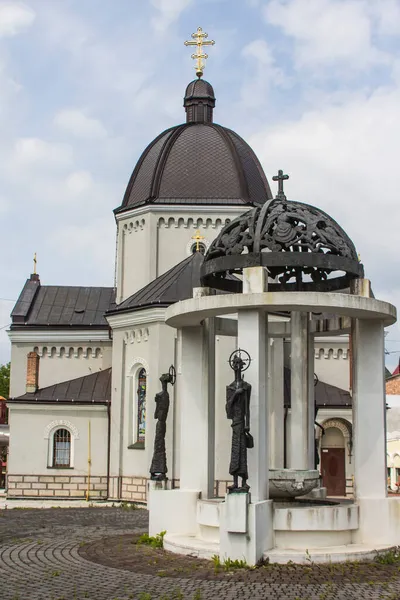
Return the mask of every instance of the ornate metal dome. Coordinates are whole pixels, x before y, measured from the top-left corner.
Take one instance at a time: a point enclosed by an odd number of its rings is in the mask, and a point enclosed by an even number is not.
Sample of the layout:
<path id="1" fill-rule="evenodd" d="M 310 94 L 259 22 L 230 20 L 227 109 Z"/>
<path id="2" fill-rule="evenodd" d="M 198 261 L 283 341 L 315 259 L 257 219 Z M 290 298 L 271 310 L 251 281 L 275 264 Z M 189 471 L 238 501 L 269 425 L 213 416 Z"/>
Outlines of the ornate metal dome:
<path id="1" fill-rule="evenodd" d="M 347 288 L 351 279 L 363 277 L 363 267 L 359 262 L 354 244 L 341 227 L 327 214 L 318 208 L 298 202 L 288 201 L 282 191 L 276 198 L 265 203 L 263 207 L 256 207 L 248 211 L 225 226 L 211 245 L 205 257 L 201 273 L 202 285 L 226 291 L 240 292 L 242 283 L 228 276 L 241 273 L 244 267 L 261 266 L 268 268 L 269 275 L 274 281 L 269 283 L 268 289 L 272 291 L 332 291 Z"/>
<path id="2" fill-rule="evenodd" d="M 120 212 L 147 204 L 212 205 L 260 205 L 272 197 L 269 185 L 261 165 L 251 147 L 234 131 L 213 123 L 213 111 L 215 104 L 214 90 L 209 82 L 202 80 L 195 80 L 187 86 L 184 100 L 187 122 L 162 132 L 144 151 L 133 172 L 126 190 L 122 204 L 115 212 Z"/>

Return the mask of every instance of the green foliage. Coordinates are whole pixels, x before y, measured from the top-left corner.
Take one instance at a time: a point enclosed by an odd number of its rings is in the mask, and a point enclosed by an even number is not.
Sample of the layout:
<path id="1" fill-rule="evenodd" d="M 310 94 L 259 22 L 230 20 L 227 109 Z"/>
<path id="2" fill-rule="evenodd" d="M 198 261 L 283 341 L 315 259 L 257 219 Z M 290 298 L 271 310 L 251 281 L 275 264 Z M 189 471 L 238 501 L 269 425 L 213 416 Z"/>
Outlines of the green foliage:
<path id="1" fill-rule="evenodd" d="M 8 363 L 0 366 L 0 396 L 2 396 L 7 399 L 9 398 L 10 376 L 10 362 Z"/>
<path id="2" fill-rule="evenodd" d="M 151 594 L 144 592 L 143 592 L 139 594 L 138 599 L 139 600 L 152 600 L 152 598 Z"/>
<path id="3" fill-rule="evenodd" d="M 150 535 L 146 533 L 142 535 L 141 535 L 137 542 L 138 545 L 147 545 L 153 548 L 163 548 L 163 539 L 166 533 L 166 531 L 162 531 L 154 536 L 148 536 Z"/>
<path id="4" fill-rule="evenodd" d="M 387 564 L 387 565 L 400 563 L 400 547 L 395 547 L 397 548 L 390 549 L 389 551 L 382 553 L 378 553 L 375 559 L 375 561 L 379 563 L 380 564 Z"/>
<path id="5" fill-rule="evenodd" d="M 222 561 L 218 555 L 213 555 L 211 559 L 214 565 L 216 571 L 223 569 L 227 571 L 238 569 L 248 569 L 249 567 L 245 559 L 241 560 L 238 559 L 234 560 L 227 558 Z"/>
<path id="6" fill-rule="evenodd" d="M 120 506 L 124 510 L 135 510 L 139 509 L 139 506 L 134 502 L 129 502 L 123 501 Z"/>

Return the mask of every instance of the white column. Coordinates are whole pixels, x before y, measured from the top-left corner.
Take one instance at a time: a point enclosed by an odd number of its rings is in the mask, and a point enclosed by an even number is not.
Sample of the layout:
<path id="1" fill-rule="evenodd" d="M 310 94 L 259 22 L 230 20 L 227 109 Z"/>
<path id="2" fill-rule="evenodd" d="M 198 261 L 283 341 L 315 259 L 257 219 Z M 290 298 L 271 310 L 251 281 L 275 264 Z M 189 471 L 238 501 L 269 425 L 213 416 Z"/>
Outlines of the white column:
<path id="1" fill-rule="evenodd" d="M 355 484 L 357 498 L 386 498 L 386 413 L 384 367 L 384 328 L 382 322 L 374 320 L 357 319 L 354 326 L 353 345 L 353 413 Z"/>
<path id="2" fill-rule="evenodd" d="M 290 430 L 290 452 L 289 467 L 296 469 L 308 469 L 309 456 L 308 451 L 308 340 L 308 314 L 303 312 L 291 312 L 291 407 Z"/>
<path id="3" fill-rule="evenodd" d="M 308 423 L 308 469 L 314 470 L 315 466 L 315 427 L 314 423 L 315 419 L 315 397 L 314 374 L 314 337 L 309 330 L 308 335 L 308 345 L 307 349 L 308 357 L 308 380 L 307 384 L 308 390 L 308 413 L 307 417 Z"/>
<path id="4" fill-rule="evenodd" d="M 268 357 L 269 372 L 268 377 L 268 394 L 270 406 L 270 421 L 269 426 L 270 448 L 270 468 L 284 468 L 284 372 L 283 349 L 283 338 L 270 338 Z"/>
<path id="5" fill-rule="evenodd" d="M 254 448 L 248 450 L 248 459 L 249 481 L 252 504 L 268 499 L 268 481 L 269 447 L 267 440 L 269 413 L 267 409 L 266 369 L 267 361 L 267 318 L 265 313 L 259 310 L 244 310 L 238 312 L 238 344 L 240 348 L 247 351 L 252 359 L 250 367 L 244 374 L 244 379 L 252 385 L 250 405 L 250 429 L 254 439 Z"/>
<path id="6" fill-rule="evenodd" d="M 179 383 L 181 410 L 180 472 L 180 490 L 199 490 L 203 498 L 212 497 L 214 484 L 214 443 L 215 411 L 213 390 L 215 389 L 215 364 L 214 353 L 215 343 L 212 319 L 203 327 L 186 327 L 182 329 L 181 340 L 182 346 L 181 371 Z"/>

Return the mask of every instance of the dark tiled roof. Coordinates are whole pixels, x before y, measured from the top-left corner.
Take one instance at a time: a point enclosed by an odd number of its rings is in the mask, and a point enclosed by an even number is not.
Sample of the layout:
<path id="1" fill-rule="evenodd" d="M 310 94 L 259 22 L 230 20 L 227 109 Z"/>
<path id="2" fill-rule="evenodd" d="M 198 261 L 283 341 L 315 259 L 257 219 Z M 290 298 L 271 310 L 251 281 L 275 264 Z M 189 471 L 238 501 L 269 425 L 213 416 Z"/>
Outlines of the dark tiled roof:
<path id="1" fill-rule="evenodd" d="M 17 402 L 21 401 L 28 402 L 48 402 L 71 403 L 81 404 L 106 403 L 111 401 L 111 367 L 102 371 L 78 378 L 66 381 L 47 387 L 39 389 L 34 393 L 27 393 L 16 398 L 12 398 L 7 402 Z"/>
<path id="2" fill-rule="evenodd" d="M 146 204 L 235 205 L 252 205 L 262 204 L 272 196 L 270 188 L 262 167 L 250 146 L 234 132 L 218 124 L 189 122 L 169 129 L 160 134 L 144 151 L 134 170 L 126 190 L 122 204 L 115 212 L 118 212 Z"/>
<path id="3" fill-rule="evenodd" d="M 334 407 L 351 408 L 352 404 L 352 399 L 348 391 L 342 389 L 324 382 L 319 381 L 315 387 L 316 400 L 317 408 Z M 290 369 L 285 367 L 284 372 L 284 406 L 290 408 L 291 390 L 291 373 Z"/>
<path id="4" fill-rule="evenodd" d="M 103 314 L 114 305 L 115 292 L 113 288 L 95 287 L 61 286 L 41 286 L 40 281 L 30 278 L 26 283 L 11 314 L 12 320 L 12 328 L 20 326 L 53 326 L 58 327 L 63 326 L 74 327 L 91 326 L 104 327 L 108 326 Z"/>
<path id="5" fill-rule="evenodd" d="M 193 297 L 193 287 L 200 287 L 200 270 L 203 260 L 203 255 L 200 253 L 195 253 L 190 256 L 153 281 L 121 303 L 110 310 L 107 314 L 111 314 L 157 306 L 165 307 L 178 301 Z"/>

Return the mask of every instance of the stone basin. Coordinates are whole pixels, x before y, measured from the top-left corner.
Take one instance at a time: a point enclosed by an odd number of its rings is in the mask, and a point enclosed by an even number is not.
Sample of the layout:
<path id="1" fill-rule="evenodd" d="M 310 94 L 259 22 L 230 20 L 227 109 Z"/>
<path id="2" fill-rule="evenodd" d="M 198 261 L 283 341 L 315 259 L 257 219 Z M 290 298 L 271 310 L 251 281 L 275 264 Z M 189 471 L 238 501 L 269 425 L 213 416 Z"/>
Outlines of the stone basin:
<path id="1" fill-rule="evenodd" d="M 300 496 L 306 495 L 319 486 L 320 475 L 318 470 L 279 469 L 269 469 L 269 497 L 272 499 L 294 498 Z"/>

